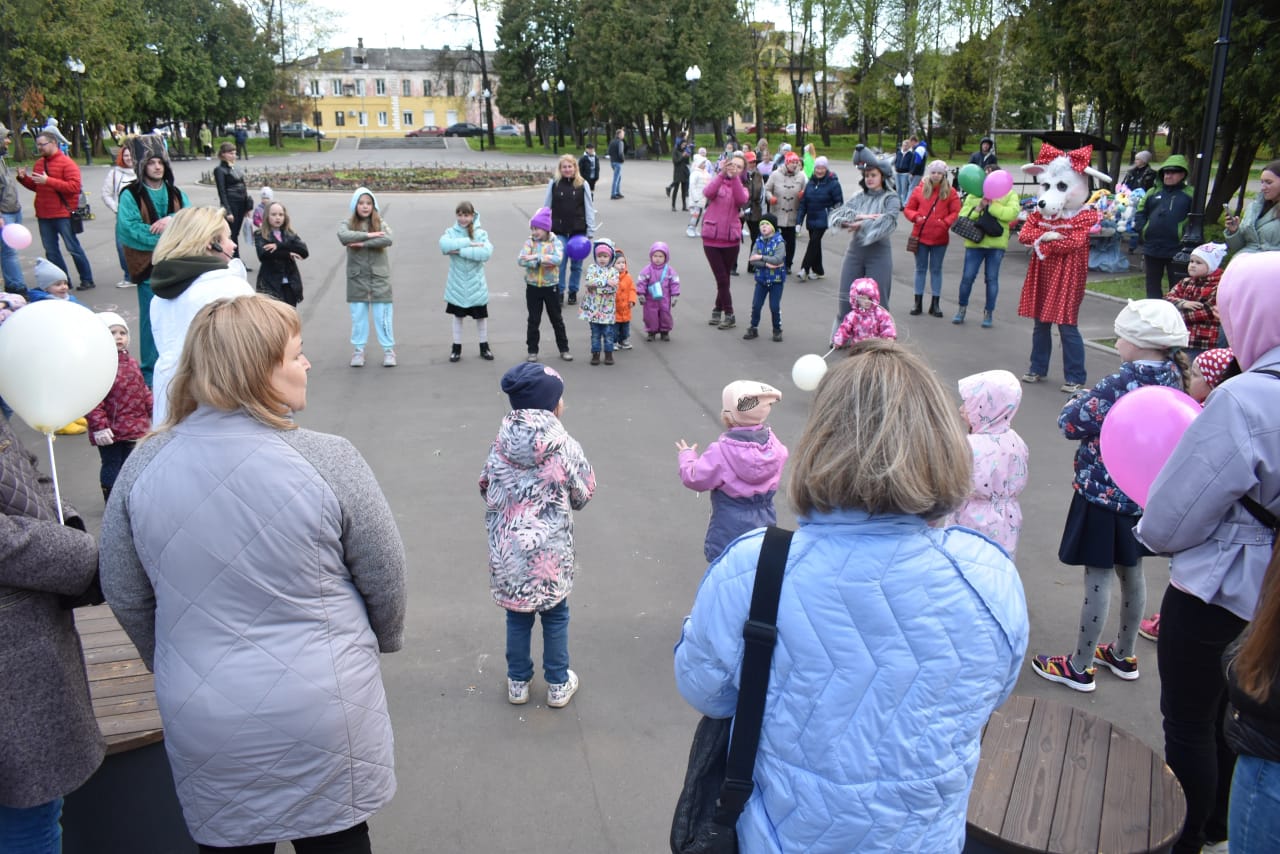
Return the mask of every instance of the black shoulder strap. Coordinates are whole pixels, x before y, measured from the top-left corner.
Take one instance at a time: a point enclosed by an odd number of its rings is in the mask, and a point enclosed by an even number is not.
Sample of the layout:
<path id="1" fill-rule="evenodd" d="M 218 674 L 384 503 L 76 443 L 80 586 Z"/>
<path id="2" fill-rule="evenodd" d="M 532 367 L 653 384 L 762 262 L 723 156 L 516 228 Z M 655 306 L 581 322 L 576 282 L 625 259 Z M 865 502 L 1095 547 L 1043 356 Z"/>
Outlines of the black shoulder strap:
<path id="1" fill-rule="evenodd" d="M 727 760 L 725 781 L 721 790 L 716 819 L 717 823 L 729 827 L 735 826 L 753 790 L 753 772 L 762 723 L 772 657 L 777 635 L 776 623 L 780 591 L 793 531 L 769 525 L 764 538 L 758 562 L 749 617 L 743 628 L 745 647 L 741 672 L 738 702 Z"/>

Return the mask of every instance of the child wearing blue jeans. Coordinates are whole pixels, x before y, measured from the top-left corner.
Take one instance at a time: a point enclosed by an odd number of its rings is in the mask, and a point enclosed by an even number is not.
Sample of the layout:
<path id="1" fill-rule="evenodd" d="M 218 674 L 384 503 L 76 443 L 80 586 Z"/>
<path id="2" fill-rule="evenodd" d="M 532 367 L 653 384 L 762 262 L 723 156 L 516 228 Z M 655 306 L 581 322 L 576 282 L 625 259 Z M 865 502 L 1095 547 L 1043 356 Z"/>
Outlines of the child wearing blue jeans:
<path id="1" fill-rule="evenodd" d="M 783 340 L 780 316 L 780 303 L 786 276 L 785 259 L 785 241 L 777 229 L 777 218 L 771 213 L 763 216 L 759 224 L 759 236 L 754 243 L 748 263 L 754 267 L 756 284 L 752 302 L 750 325 L 743 338 L 749 340 L 757 338 L 763 303 L 768 298 L 773 330 L 772 340 L 779 343 Z"/>
<path id="2" fill-rule="evenodd" d="M 540 615 L 543 632 L 543 672 L 548 686 L 547 705 L 555 709 L 567 705 L 578 687 L 578 677 L 569 667 L 568 638 L 569 609 L 567 599 L 572 588 L 574 568 L 572 511 L 583 509 L 595 491 L 595 475 L 579 443 L 569 435 L 559 419 L 564 410 L 562 378 L 554 369 L 536 362 L 524 362 L 507 371 L 500 384 L 513 409 L 504 417 L 479 480 L 479 488 L 486 505 L 486 525 L 490 550 L 491 592 L 495 602 L 506 610 L 508 701 L 516 705 L 527 703 L 534 667 L 529 648 L 534 621 Z"/>

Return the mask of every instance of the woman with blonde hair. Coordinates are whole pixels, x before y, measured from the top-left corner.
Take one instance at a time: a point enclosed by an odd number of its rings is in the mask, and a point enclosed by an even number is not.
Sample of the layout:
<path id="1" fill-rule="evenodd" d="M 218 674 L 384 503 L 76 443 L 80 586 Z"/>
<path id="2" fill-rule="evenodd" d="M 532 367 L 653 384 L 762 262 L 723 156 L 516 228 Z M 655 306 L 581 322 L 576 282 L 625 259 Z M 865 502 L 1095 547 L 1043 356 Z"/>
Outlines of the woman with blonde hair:
<path id="1" fill-rule="evenodd" d="M 236 258 L 231 229 L 223 209 L 212 207 L 187 207 L 177 212 L 161 236 L 152 254 L 153 266 L 149 284 L 154 295 L 149 307 L 151 330 L 157 352 L 152 384 L 153 398 L 152 424 L 165 421 L 168 405 L 168 387 L 178 363 L 191 321 L 201 308 L 216 299 L 253 293 L 253 287 L 247 282 L 244 264 Z"/>
<path id="2" fill-rule="evenodd" d="M 777 634 L 750 799 L 736 826 L 742 851 L 803 850 L 810 852 L 960 851 L 964 843 L 966 807 L 977 766 L 983 725 L 1014 688 L 1029 632 L 1024 594 L 1014 565 L 1000 548 L 970 530 L 929 526 L 962 504 L 970 488 L 971 457 L 956 403 L 921 358 L 890 341 L 868 339 L 822 378 L 807 426 L 791 458 L 790 497 L 799 514 L 778 601 Z M 744 648 L 743 627 L 749 613 L 763 529 L 739 537 L 707 570 L 675 651 L 675 676 L 680 692 L 698 711 L 716 718 L 735 714 Z"/>
<path id="3" fill-rule="evenodd" d="M 401 648 L 405 607 L 403 546 L 390 509 L 368 464 L 346 439 L 297 428 L 292 416 L 306 407 L 309 363 L 303 353 L 300 322 L 295 309 L 263 294 L 213 301 L 196 314 L 172 384 L 169 417 L 133 454 L 116 484 L 103 521 L 101 575 L 108 603 L 153 673 L 171 769 L 188 828 L 203 853 L 295 842 L 296 851 L 369 852 L 367 819 L 389 802 L 395 790 L 392 732 L 378 656 Z"/>
<path id="4" fill-rule="evenodd" d="M 573 237 L 582 235 L 590 239 L 594 237 L 596 225 L 592 191 L 578 172 L 578 163 L 572 154 L 567 153 L 559 157 L 556 174 L 550 179 L 542 206 L 552 209 L 552 232 L 566 243 Z M 569 274 L 567 304 L 576 305 L 582 270 L 582 258 L 570 258 L 566 256 L 566 263 L 560 265 L 558 291 L 564 305 L 566 267 Z"/>
<path id="5" fill-rule="evenodd" d="M 941 160 L 934 160 L 927 165 L 924 179 L 912 190 L 903 212 L 907 220 L 913 224 L 912 233 L 919 240 L 915 258 L 914 305 L 909 314 L 916 316 L 923 314 L 923 296 L 927 273 L 931 278 L 931 300 L 929 310 L 930 316 L 941 318 L 940 299 L 942 284 L 942 266 L 949 241 L 950 229 L 958 217 L 961 206 L 959 195 L 951 186 L 947 164 Z"/>

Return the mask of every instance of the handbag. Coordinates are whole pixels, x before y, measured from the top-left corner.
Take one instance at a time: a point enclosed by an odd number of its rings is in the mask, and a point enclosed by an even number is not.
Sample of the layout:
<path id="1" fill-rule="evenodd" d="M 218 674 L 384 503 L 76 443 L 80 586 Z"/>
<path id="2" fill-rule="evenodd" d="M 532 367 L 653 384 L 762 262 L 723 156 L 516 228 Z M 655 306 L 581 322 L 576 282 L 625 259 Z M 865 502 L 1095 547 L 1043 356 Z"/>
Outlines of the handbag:
<path id="1" fill-rule="evenodd" d="M 77 198 L 77 206 L 74 210 L 69 206 L 64 198 L 59 194 L 59 199 L 68 211 L 71 221 L 72 231 L 77 234 L 83 233 L 84 228 L 83 224 L 84 220 L 94 219 L 88 199 L 82 191 Z"/>
<path id="2" fill-rule="evenodd" d="M 743 629 L 745 643 L 737 708 L 734 718 L 716 719 L 704 716 L 696 727 L 683 786 L 672 822 L 670 840 L 671 854 L 737 854 L 736 823 L 754 789 L 753 772 L 763 717 L 771 661 L 777 633 L 776 626 L 778 599 L 793 531 L 770 525 L 766 530 L 758 562 L 749 615 Z"/>
<path id="3" fill-rule="evenodd" d="M 1004 232 L 1004 226 L 992 215 L 988 209 L 983 211 L 981 215 L 977 217 L 976 222 L 979 228 L 989 237 L 1000 237 Z"/>
<path id="4" fill-rule="evenodd" d="M 950 230 L 965 240 L 972 242 L 981 242 L 987 235 L 979 225 L 977 221 L 972 218 L 963 216 L 957 218 Z"/>
<path id="5" fill-rule="evenodd" d="M 935 194 L 934 201 L 925 217 L 924 221 L 914 226 L 908 237 L 906 248 L 908 252 L 913 254 L 917 253 L 919 246 L 919 239 L 917 231 L 922 229 L 924 224 L 932 214 L 940 198 L 940 194 Z"/>

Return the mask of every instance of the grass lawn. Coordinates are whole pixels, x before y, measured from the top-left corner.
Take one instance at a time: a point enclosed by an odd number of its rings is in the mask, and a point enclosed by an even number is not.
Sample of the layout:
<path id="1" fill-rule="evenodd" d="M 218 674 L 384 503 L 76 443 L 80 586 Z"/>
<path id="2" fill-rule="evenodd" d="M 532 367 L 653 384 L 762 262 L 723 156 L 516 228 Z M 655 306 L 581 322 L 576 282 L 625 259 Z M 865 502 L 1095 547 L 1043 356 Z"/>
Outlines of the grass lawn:
<path id="1" fill-rule="evenodd" d="M 1138 300 L 1145 298 L 1145 277 L 1141 274 L 1087 282 L 1086 290 L 1121 298 Z"/>

